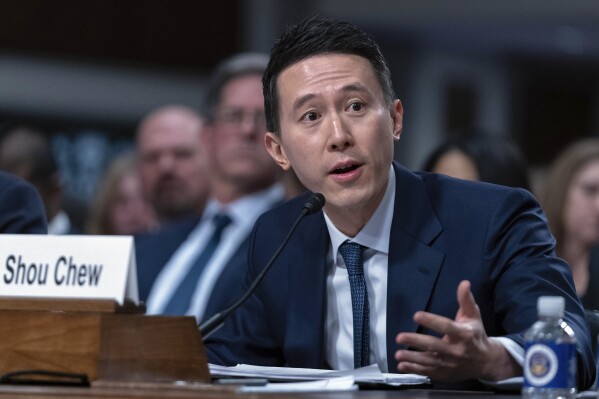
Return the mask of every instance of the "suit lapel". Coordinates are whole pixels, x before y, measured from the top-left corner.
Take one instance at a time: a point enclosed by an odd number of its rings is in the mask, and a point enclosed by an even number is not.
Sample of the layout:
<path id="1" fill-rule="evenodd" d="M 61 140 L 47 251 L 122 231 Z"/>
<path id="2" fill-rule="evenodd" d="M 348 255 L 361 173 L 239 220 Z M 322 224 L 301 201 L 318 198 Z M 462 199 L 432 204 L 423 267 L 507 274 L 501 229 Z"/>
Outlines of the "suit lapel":
<path id="1" fill-rule="evenodd" d="M 302 367 L 319 368 L 324 368 L 324 331 L 326 307 L 326 258 L 328 246 L 330 241 L 322 213 L 319 212 L 304 219 L 302 228 L 297 231 L 300 240 L 297 245 L 288 245 L 289 252 L 291 281 L 287 319 L 287 329 L 285 339 L 286 356 L 291 363 L 297 361 Z"/>
<path id="2" fill-rule="evenodd" d="M 417 176 L 394 163 L 397 183 L 394 215 L 390 237 L 387 294 L 387 359 L 390 372 L 395 370 L 394 352 L 396 351 L 395 337 L 400 332 L 415 332 L 418 326 L 413 322 L 413 314 L 417 311 L 426 309 L 445 256 L 430 245 L 440 233 L 442 228 L 431 207 L 423 183 Z"/>

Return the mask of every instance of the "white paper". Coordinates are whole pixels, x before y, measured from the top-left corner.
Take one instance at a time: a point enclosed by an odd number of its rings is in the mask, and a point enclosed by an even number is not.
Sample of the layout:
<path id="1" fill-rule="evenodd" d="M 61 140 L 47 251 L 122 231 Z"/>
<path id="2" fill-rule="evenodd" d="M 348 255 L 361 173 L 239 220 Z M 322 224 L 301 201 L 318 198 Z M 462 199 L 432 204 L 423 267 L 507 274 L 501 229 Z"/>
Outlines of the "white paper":
<path id="1" fill-rule="evenodd" d="M 268 383 L 263 386 L 243 386 L 239 388 L 239 392 L 248 393 L 272 393 L 276 392 L 281 393 L 306 392 L 322 392 L 345 391 L 354 391 L 358 389 L 352 376 L 345 376 L 343 377 L 339 377 L 312 381 L 277 383 Z"/>
<path id="2" fill-rule="evenodd" d="M 271 381 L 302 381 L 319 380 L 351 376 L 356 383 L 373 383 L 393 385 L 393 386 L 423 384 L 430 382 L 428 377 L 415 374 L 404 374 L 382 373 L 376 364 L 352 370 L 331 370 L 300 368 L 258 366 L 243 364 L 231 367 L 208 364 L 212 377 L 219 377 L 225 376 L 232 377 L 246 377 L 265 378 Z"/>

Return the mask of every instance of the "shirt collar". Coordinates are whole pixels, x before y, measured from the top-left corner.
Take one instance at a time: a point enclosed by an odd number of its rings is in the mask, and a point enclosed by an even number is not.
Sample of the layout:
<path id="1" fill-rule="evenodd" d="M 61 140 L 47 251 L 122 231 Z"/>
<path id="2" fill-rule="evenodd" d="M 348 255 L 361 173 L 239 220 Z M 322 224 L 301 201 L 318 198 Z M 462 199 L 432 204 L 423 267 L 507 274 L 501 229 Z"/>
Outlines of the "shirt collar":
<path id="1" fill-rule="evenodd" d="M 48 224 L 48 235 L 57 235 L 68 234 L 70 230 L 71 226 L 70 220 L 68 216 L 65 211 L 60 210 L 56 215 Z"/>
<path id="2" fill-rule="evenodd" d="M 394 168 L 390 166 L 389 178 L 386 191 L 381 202 L 370 219 L 358 234 L 352 238 L 347 236 L 337 229 L 325 212 L 324 213 L 325 221 L 330 235 L 333 253 L 336 260 L 338 253 L 338 247 L 348 239 L 359 244 L 383 253 L 388 254 L 391 227 L 394 211 L 396 182 Z"/>
<path id="3" fill-rule="evenodd" d="M 232 202 L 225 204 L 220 203 L 214 198 L 210 199 L 203 214 L 203 218 L 211 218 L 218 213 L 223 212 L 230 216 L 233 222 L 237 224 L 245 224 L 252 225 L 258 217 L 267 210 L 271 208 L 275 203 L 284 200 L 284 192 L 282 184 L 276 183 L 268 188 L 245 196 Z"/>

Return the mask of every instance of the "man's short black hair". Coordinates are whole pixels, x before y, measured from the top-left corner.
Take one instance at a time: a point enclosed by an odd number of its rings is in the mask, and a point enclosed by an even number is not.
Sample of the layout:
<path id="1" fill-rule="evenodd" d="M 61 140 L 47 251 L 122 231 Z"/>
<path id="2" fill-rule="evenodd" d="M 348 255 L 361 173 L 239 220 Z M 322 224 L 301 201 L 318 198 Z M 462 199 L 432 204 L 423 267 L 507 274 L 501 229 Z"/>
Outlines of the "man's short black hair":
<path id="1" fill-rule="evenodd" d="M 284 69 L 304 59 L 314 56 L 328 53 L 347 54 L 357 55 L 366 58 L 372 66 L 383 93 L 386 102 L 390 104 L 395 98 L 388 65 L 378 46 L 372 37 L 350 23 L 315 16 L 307 18 L 295 25 L 290 27 L 275 43 L 271 51 L 270 59 L 262 80 L 268 131 L 280 135 L 280 124 L 278 110 L 279 101 L 277 90 L 277 78 Z"/>

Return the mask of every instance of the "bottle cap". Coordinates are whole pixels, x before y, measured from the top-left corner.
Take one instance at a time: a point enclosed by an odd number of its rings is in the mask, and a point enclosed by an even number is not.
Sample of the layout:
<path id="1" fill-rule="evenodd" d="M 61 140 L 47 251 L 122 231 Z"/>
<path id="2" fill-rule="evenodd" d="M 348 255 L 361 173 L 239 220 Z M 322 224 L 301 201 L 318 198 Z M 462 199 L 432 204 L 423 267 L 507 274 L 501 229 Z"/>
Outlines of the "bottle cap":
<path id="1" fill-rule="evenodd" d="M 565 302 L 564 298 L 559 296 L 542 296 L 538 298 L 537 305 L 538 315 L 546 317 L 557 317 L 561 318 L 564 314 Z"/>

